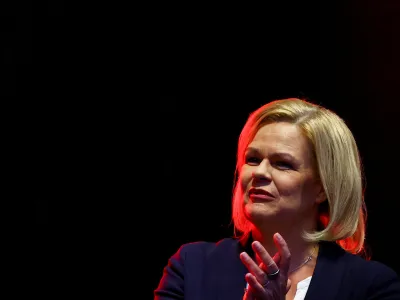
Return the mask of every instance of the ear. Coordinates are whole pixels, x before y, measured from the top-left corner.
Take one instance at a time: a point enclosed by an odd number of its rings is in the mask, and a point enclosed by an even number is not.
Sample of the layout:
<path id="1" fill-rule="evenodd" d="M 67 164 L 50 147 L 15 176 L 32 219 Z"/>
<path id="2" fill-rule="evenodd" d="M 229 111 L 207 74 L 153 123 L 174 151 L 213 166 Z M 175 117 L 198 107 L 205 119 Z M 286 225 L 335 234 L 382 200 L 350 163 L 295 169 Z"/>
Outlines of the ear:
<path id="1" fill-rule="evenodd" d="M 326 194 L 324 190 L 323 186 L 321 182 L 318 182 L 317 187 L 317 193 L 316 198 L 315 200 L 316 204 L 320 204 L 325 201 L 327 200 Z"/>

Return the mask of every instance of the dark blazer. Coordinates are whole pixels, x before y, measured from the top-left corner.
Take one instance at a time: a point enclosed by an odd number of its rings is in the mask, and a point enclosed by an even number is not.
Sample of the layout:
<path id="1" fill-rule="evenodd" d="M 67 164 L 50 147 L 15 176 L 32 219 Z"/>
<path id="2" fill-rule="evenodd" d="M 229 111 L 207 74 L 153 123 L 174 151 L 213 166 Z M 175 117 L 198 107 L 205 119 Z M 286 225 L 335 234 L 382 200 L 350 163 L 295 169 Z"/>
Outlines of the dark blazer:
<path id="1" fill-rule="evenodd" d="M 216 243 L 206 242 L 196 242 L 183 245 L 169 260 L 159 284 L 154 293 L 156 300 L 178 299 L 195 300 L 205 299 L 210 300 L 222 299 L 231 300 L 242 300 L 245 286 L 246 286 L 245 275 L 248 271 L 239 258 L 239 253 L 246 251 L 252 256 L 253 252 L 250 245 L 250 241 L 243 245 L 237 239 L 227 238 Z M 400 281 L 398 275 L 390 268 L 379 262 L 366 260 L 359 256 L 347 253 L 334 242 L 321 242 L 317 262 L 311 282 L 307 292 L 305 300 L 362 299 L 400 299 Z"/>

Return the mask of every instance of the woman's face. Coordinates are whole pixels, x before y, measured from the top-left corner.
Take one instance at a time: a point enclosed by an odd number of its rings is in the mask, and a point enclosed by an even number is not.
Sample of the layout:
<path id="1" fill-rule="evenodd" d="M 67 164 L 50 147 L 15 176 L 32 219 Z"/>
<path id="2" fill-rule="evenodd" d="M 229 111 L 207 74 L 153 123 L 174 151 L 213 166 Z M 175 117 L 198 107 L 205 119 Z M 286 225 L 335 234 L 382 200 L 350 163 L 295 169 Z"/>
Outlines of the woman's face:
<path id="1" fill-rule="evenodd" d="M 242 188 L 244 195 L 244 210 L 247 218 L 256 226 L 264 223 L 277 222 L 291 226 L 299 225 L 306 220 L 311 220 L 316 212 L 317 204 L 326 199 L 314 167 L 311 145 L 296 125 L 282 122 L 268 124 L 260 128 L 246 150 L 245 157 L 245 162 L 241 169 L 240 176 Z"/>

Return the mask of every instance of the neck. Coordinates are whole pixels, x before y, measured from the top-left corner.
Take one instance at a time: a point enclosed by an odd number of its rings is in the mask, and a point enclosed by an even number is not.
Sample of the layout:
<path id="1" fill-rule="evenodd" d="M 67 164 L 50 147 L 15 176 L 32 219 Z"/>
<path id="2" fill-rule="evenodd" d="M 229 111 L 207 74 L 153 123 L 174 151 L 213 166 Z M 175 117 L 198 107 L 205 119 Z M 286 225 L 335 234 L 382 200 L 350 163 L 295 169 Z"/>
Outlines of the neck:
<path id="1" fill-rule="evenodd" d="M 290 263 L 289 272 L 296 270 L 298 267 L 304 263 L 308 256 L 312 254 L 314 259 L 317 255 L 317 244 L 304 241 L 299 232 L 291 230 L 293 231 L 281 231 L 279 232 L 282 236 L 286 242 L 289 248 L 291 255 Z M 253 228 L 252 233 L 253 239 L 259 241 L 273 258 L 278 251 L 273 240 L 273 232 L 261 231 L 257 228 Z"/>

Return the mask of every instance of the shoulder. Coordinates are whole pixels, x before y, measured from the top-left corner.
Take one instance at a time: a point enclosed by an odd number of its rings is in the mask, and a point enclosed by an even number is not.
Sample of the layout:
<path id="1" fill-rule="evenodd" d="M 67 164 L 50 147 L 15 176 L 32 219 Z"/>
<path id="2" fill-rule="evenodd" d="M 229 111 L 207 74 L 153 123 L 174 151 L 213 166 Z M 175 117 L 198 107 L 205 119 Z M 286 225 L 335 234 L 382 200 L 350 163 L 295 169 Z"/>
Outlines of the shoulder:
<path id="1" fill-rule="evenodd" d="M 400 299 L 400 279 L 397 273 L 390 267 L 380 262 L 372 260 L 368 261 L 361 259 L 362 263 L 359 263 L 357 272 L 361 278 L 365 278 L 363 284 L 367 286 L 367 292 L 368 296 L 372 299 Z"/>
<path id="2" fill-rule="evenodd" d="M 230 262 L 238 257 L 238 250 L 240 250 L 240 244 L 238 240 L 233 238 L 226 238 L 216 242 L 204 241 L 199 241 L 182 244 L 179 248 L 169 259 L 168 266 L 175 270 L 179 270 L 183 273 L 194 271 L 199 274 L 210 264 L 215 266 Z"/>
<path id="3" fill-rule="evenodd" d="M 350 266 L 353 271 L 373 279 L 376 281 L 377 277 L 383 278 L 388 277 L 396 278 L 399 275 L 392 268 L 385 264 L 381 262 L 374 260 L 370 260 L 358 255 L 354 254 L 346 253 L 343 257 L 346 263 Z"/>
<path id="4" fill-rule="evenodd" d="M 225 253 L 230 250 L 236 250 L 239 245 L 239 240 L 234 238 L 225 238 L 216 242 L 204 241 L 198 241 L 194 242 L 186 243 L 180 246 L 179 250 L 177 252 L 181 257 L 194 256 L 206 256 L 221 252 Z"/>
<path id="5" fill-rule="evenodd" d="M 351 269 L 353 273 L 358 273 L 359 276 L 368 277 L 373 278 L 379 276 L 383 278 L 386 277 L 398 277 L 397 273 L 393 269 L 379 261 L 367 259 L 359 255 L 349 253 L 340 248 L 341 249 L 336 252 L 342 261 L 344 263 Z M 339 248 L 336 244 L 335 247 Z"/>
<path id="6" fill-rule="evenodd" d="M 383 263 L 375 260 L 368 260 L 355 254 L 346 253 L 343 258 L 348 268 L 348 272 L 346 277 L 349 283 L 351 282 L 353 287 L 355 286 L 364 287 L 367 295 L 373 299 L 396 299 L 400 299 L 400 278 L 394 269 Z"/>
<path id="7" fill-rule="evenodd" d="M 371 274 L 381 273 L 388 274 L 396 274 L 395 271 L 388 266 L 378 261 L 367 259 L 360 255 L 347 252 L 334 242 L 321 242 L 322 249 L 321 254 L 325 259 L 330 261 L 332 264 L 336 265 L 339 263 L 341 263 L 360 273 Z"/>
<path id="8" fill-rule="evenodd" d="M 372 260 L 366 260 L 359 257 L 357 260 L 357 264 L 358 272 L 362 274 L 368 274 L 368 276 L 374 284 L 379 284 L 379 282 L 384 282 L 394 280 L 399 280 L 398 274 L 389 266 L 378 261 Z"/>
<path id="9" fill-rule="evenodd" d="M 400 299 L 400 281 L 396 272 L 388 266 L 380 262 L 373 260 L 369 260 L 359 255 L 348 253 L 335 243 L 328 242 L 321 244 L 320 252 L 314 274 L 315 276 L 314 288 L 311 284 L 311 288 L 317 289 L 320 293 L 330 290 L 335 293 L 333 288 L 340 291 L 341 295 L 341 299 Z"/>
<path id="10" fill-rule="evenodd" d="M 397 276 L 396 272 L 390 267 L 387 265 L 381 262 L 373 260 L 367 260 L 361 257 L 356 257 L 355 261 L 357 261 L 357 265 L 359 268 L 360 272 L 366 272 L 374 274 L 384 275 L 385 274 L 391 276 Z"/>
<path id="11" fill-rule="evenodd" d="M 209 280 L 211 274 L 215 274 L 222 271 L 223 275 L 227 266 L 236 266 L 236 260 L 239 260 L 239 265 L 241 265 L 237 252 L 240 248 L 240 244 L 238 240 L 233 238 L 226 238 L 216 242 L 202 241 L 193 242 L 182 244 L 174 254 L 170 258 L 164 269 L 163 275 L 155 292 L 155 299 L 167 299 L 161 297 L 169 297 L 168 299 L 179 299 L 195 297 L 197 298 L 204 290 L 203 284 L 205 280 Z"/>

